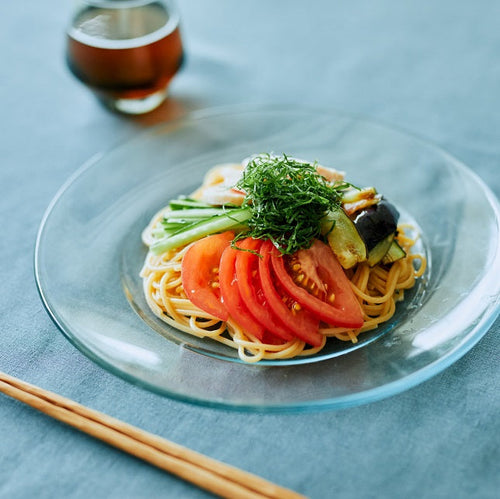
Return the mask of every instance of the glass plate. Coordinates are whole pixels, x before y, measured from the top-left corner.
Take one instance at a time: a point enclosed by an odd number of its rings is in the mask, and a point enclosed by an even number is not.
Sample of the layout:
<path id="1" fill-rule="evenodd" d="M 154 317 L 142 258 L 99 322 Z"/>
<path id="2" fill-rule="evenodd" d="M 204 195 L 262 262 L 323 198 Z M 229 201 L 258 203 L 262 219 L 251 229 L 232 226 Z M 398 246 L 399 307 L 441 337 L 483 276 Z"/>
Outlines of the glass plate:
<path id="1" fill-rule="evenodd" d="M 59 191 L 46 212 L 38 236 L 35 253 L 36 280 L 44 304 L 56 324 L 76 347 L 107 370 L 143 387 L 186 402 L 247 411 L 272 411 L 333 409 L 364 403 L 395 394 L 431 377 L 461 357 L 485 334 L 499 312 L 499 206 L 495 197 L 477 176 L 450 155 L 416 137 L 346 114 L 272 108 L 232 109 L 194 113 L 186 118 L 150 129 L 132 140 L 88 161 Z M 394 318 L 375 332 L 364 334 L 357 346 L 332 340 L 324 351 L 314 357 L 252 365 L 241 363 L 230 350 L 208 339 L 201 340 L 179 332 L 158 320 L 145 305 L 139 274 L 146 252 L 139 234 L 155 212 L 174 197 L 194 191 L 207 169 L 218 163 L 239 161 L 251 154 L 263 152 L 284 153 L 347 171 L 347 179 L 357 185 L 374 185 L 401 210 L 403 217 L 421 228 L 420 251 L 425 251 L 430 264 L 425 276 L 398 307 Z"/>

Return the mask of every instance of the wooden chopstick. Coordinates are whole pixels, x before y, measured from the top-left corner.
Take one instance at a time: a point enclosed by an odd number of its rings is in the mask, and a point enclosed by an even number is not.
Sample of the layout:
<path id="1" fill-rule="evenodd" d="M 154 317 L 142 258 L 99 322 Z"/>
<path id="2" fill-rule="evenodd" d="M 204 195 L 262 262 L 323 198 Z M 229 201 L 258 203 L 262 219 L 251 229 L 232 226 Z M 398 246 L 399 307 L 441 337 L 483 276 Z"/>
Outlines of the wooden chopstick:
<path id="1" fill-rule="evenodd" d="M 296 499 L 306 497 L 291 490 L 282 487 L 257 476 L 208 457 L 199 453 L 84 406 L 64 397 L 25 382 L 4 373 L 0 372 L 0 392 L 20 401 L 52 417 L 164 470 L 169 472 L 210 492 L 224 498 L 244 499 L 271 498 Z"/>

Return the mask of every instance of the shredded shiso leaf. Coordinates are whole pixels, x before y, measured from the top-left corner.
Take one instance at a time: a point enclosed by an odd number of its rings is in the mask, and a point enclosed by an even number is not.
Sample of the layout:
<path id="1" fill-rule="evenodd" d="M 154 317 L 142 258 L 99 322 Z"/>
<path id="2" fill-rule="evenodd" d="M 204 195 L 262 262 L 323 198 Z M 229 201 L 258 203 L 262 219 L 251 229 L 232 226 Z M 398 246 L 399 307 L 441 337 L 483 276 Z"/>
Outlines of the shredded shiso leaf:
<path id="1" fill-rule="evenodd" d="M 321 237 L 321 222 L 327 212 L 331 210 L 340 209 L 342 191 L 350 185 L 344 182 L 332 184 L 316 171 L 317 163 L 310 163 L 291 158 L 285 155 L 275 156 L 268 154 L 261 154 L 252 158 L 247 165 L 236 187 L 246 193 L 243 206 L 251 209 L 252 215 L 246 222 L 250 230 L 241 237 L 250 236 L 261 239 L 271 239 L 277 248 L 284 254 L 291 254 L 300 249 L 310 247 L 314 238 Z"/>

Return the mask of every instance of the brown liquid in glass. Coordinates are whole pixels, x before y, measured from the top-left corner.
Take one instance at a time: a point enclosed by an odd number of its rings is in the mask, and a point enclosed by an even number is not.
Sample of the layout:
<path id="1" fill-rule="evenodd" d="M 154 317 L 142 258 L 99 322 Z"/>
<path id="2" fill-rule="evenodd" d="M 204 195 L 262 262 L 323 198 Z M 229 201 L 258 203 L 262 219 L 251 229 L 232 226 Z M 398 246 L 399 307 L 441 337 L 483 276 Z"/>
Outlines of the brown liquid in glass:
<path id="1" fill-rule="evenodd" d="M 69 68 L 76 77 L 99 94 L 116 99 L 140 99 L 166 88 L 172 78 L 182 65 L 183 53 L 181 38 L 177 21 L 172 19 L 161 4 L 154 3 L 144 6 L 131 8 L 124 14 L 117 11 L 95 7 L 89 7 L 77 15 L 68 34 L 67 53 L 67 60 Z"/>

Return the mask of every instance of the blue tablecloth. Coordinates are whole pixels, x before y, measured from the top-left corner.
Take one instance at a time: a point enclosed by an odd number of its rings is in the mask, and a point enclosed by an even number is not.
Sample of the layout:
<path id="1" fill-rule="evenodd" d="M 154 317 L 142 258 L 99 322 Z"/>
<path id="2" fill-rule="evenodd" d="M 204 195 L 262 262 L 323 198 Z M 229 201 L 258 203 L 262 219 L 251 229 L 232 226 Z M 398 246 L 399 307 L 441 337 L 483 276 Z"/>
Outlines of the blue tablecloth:
<path id="1" fill-rule="evenodd" d="M 132 119 L 108 112 L 70 75 L 64 64 L 64 31 L 70 3 L 61 0 L 49 2 L 0 2 L 2 125 L 0 137 L 1 289 L 1 334 L 0 369 L 130 423 L 315 498 L 403 497 L 408 498 L 494 498 L 500 487 L 499 320 L 473 350 L 442 373 L 411 390 L 376 403 L 335 412 L 282 415 L 246 414 L 193 406 L 157 396 L 109 374 L 73 347 L 59 332 L 46 313 L 36 291 L 32 266 L 35 236 L 44 211 L 59 186 L 89 157 L 137 134 L 147 126 L 202 108 L 245 103 L 335 108 L 360 113 L 426 137 L 466 162 L 499 196 L 500 190 L 500 4 L 497 0 L 422 2 L 383 0 L 297 2 L 281 0 L 248 2 L 181 0 L 180 5 L 187 63 L 172 85 L 170 101 L 149 115 Z M 49 418 L 16 401 L 0 395 L 0 498 L 74 498 L 209 497 L 205 492 Z"/>

